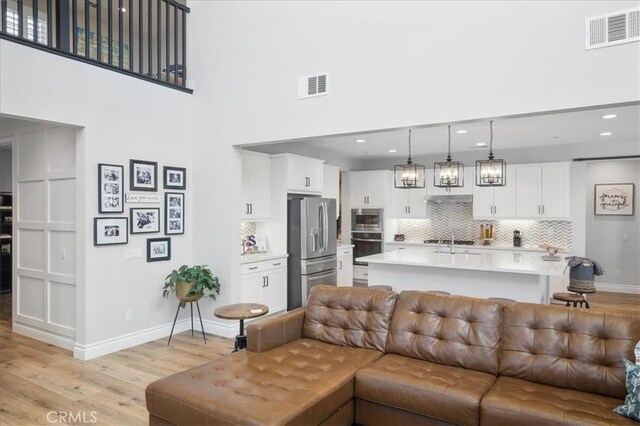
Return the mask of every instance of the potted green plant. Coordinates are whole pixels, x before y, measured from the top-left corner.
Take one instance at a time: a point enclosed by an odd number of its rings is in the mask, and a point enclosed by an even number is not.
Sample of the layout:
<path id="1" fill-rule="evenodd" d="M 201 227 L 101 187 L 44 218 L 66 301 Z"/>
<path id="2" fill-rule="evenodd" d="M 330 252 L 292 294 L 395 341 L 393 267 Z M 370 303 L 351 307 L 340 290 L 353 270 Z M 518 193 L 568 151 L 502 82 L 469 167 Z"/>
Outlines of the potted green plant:
<path id="1" fill-rule="evenodd" d="M 180 302 L 180 306 L 184 307 L 187 302 L 194 302 L 203 297 L 212 297 L 215 301 L 216 295 L 220 294 L 220 284 L 218 278 L 213 276 L 211 270 L 204 265 L 198 265 L 192 266 L 182 265 L 178 270 L 174 270 L 166 277 L 163 292 L 163 297 L 168 297 L 169 293 L 175 292 L 176 296 Z"/>

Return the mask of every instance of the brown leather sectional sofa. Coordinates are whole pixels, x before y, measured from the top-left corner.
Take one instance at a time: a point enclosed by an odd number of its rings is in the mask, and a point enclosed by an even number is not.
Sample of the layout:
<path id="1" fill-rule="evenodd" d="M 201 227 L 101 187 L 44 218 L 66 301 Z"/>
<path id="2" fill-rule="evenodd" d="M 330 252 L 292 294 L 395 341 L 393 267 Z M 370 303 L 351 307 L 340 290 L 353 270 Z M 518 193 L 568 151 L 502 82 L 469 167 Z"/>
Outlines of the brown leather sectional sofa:
<path id="1" fill-rule="evenodd" d="M 268 318 L 248 326 L 248 350 L 235 353 L 199 367 L 157 381 L 147 386 L 146 399 L 151 425 L 276 424 L 374 425 L 445 424 L 530 425 L 553 424 L 635 424 L 611 412 L 614 407 L 621 404 L 625 394 L 623 358 L 632 359 L 634 346 L 640 338 L 640 317 L 592 312 L 561 307 L 527 304 L 502 305 L 489 300 L 411 291 L 400 293 L 364 289 L 315 286 L 305 308 Z"/>

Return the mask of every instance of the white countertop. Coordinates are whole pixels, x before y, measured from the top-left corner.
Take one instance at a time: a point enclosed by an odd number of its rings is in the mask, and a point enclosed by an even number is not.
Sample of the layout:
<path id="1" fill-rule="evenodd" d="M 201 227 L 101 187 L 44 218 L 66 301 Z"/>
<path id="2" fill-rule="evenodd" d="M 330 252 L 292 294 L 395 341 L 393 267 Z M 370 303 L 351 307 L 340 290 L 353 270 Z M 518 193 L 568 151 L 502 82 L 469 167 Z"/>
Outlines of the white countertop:
<path id="1" fill-rule="evenodd" d="M 257 262 L 285 258 L 289 257 L 287 253 L 278 253 L 280 254 L 272 253 L 256 253 L 254 254 L 247 254 L 241 255 L 241 264 L 245 264 Z"/>
<path id="2" fill-rule="evenodd" d="M 494 250 L 515 251 L 545 253 L 546 251 L 536 246 L 515 247 L 511 245 L 499 245 L 495 244 L 489 245 L 476 244 L 472 245 L 461 245 L 455 244 L 455 248 L 457 251 L 466 249 L 473 250 L 479 249 L 480 250 Z M 397 245 L 421 247 L 437 247 L 437 243 L 426 243 L 415 241 L 389 241 L 384 243 L 387 245 Z M 448 245 L 444 244 L 440 244 L 443 251 L 447 250 Z M 559 255 L 564 256 L 570 256 L 569 252 L 560 252 Z"/>
<path id="3" fill-rule="evenodd" d="M 454 256 L 447 252 L 439 253 L 417 248 L 415 249 L 397 250 L 374 255 L 357 258 L 356 260 L 373 264 L 399 265 L 442 268 L 517 273 L 536 275 L 563 276 L 567 263 L 562 256 L 562 261 L 543 261 L 539 253 L 518 253 L 503 251 L 489 250 L 474 254 L 466 254 L 460 249 Z"/>

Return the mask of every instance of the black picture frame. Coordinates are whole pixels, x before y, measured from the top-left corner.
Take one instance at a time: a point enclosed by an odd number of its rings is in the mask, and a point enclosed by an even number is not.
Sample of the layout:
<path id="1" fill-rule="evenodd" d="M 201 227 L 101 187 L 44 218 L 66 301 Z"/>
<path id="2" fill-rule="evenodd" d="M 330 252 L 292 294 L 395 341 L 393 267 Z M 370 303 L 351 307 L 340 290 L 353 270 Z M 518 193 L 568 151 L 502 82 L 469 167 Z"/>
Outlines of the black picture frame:
<path id="1" fill-rule="evenodd" d="M 101 214 L 120 213 L 124 213 L 124 166 L 104 163 L 98 163 L 98 212 Z"/>
<path id="2" fill-rule="evenodd" d="M 163 188 L 171 190 L 186 190 L 186 168 L 175 167 L 171 166 L 163 166 Z M 170 179 L 172 174 L 174 174 L 181 177 L 181 181 L 178 183 L 174 182 Z"/>
<path id="3" fill-rule="evenodd" d="M 147 262 L 166 261 L 171 259 L 171 238 L 167 237 L 160 238 L 151 238 L 147 239 Z M 166 243 L 166 248 L 164 254 L 157 254 L 153 253 L 154 245 L 158 243 Z"/>
<path id="4" fill-rule="evenodd" d="M 94 217 L 94 246 L 115 245 L 128 244 L 128 239 L 129 219 L 126 217 Z M 114 233 L 114 235 L 108 235 L 108 233 Z M 117 227 L 117 230 L 112 228 Z"/>
<path id="5" fill-rule="evenodd" d="M 635 183 L 604 183 L 594 185 L 594 215 L 599 216 L 635 216 Z"/>
<path id="6" fill-rule="evenodd" d="M 130 191 L 143 191 L 156 192 L 158 187 L 157 162 L 146 161 L 142 160 L 131 160 L 130 161 Z M 151 182 L 143 182 L 142 179 L 147 179 Z M 150 174 L 147 178 L 146 174 Z"/>
<path id="7" fill-rule="evenodd" d="M 130 210 L 130 233 L 133 235 L 137 234 L 158 233 L 160 232 L 161 223 L 160 214 L 160 207 L 131 207 Z M 136 217 L 136 213 L 144 214 L 145 210 L 148 214 L 148 212 L 153 211 L 155 214 L 155 220 L 145 224 L 142 222 L 146 219 L 143 217 Z M 151 223 L 155 223 L 155 226 L 149 230 L 148 224 Z M 147 215 L 147 220 L 151 220 Z"/>
<path id="8" fill-rule="evenodd" d="M 165 192 L 165 216 L 164 223 L 165 227 L 164 231 L 165 235 L 177 235 L 184 234 L 185 218 L 185 194 L 181 193 Z"/>

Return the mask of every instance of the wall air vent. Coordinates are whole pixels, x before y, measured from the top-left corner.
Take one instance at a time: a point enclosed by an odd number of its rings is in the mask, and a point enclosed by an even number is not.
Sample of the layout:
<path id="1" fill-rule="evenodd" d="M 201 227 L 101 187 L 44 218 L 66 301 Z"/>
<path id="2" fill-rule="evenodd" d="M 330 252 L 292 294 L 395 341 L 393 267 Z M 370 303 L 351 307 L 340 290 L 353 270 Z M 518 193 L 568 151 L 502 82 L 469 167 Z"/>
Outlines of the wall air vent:
<path id="1" fill-rule="evenodd" d="M 298 77 L 298 99 L 301 99 L 326 95 L 328 94 L 328 73 L 323 73 Z"/>
<path id="2" fill-rule="evenodd" d="M 585 31 L 586 35 L 585 42 L 585 50 L 638 41 L 640 41 L 640 8 L 635 8 L 609 13 L 609 14 L 590 17 L 585 20 Z"/>

